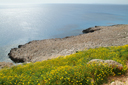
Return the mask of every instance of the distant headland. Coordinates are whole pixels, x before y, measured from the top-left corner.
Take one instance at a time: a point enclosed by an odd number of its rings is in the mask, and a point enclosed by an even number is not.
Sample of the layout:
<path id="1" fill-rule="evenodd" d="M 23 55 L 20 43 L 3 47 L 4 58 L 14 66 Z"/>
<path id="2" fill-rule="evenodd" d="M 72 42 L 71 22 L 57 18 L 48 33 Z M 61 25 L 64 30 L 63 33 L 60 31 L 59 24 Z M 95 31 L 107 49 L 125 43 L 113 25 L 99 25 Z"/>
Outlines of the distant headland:
<path id="1" fill-rule="evenodd" d="M 27 62 L 33 62 L 45 60 L 58 57 L 59 56 L 63 56 L 71 54 L 77 52 L 77 51 L 91 48 L 103 47 L 112 46 L 116 46 L 128 44 L 128 25 L 124 25 L 120 24 L 121 25 L 104 26 L 98 26 L 92 27 L 82 31 L 84 34 L 79 35 L 77 36 L 73 36 L 62 38 L 49 39 L 43 40 L 32 41 L 23 45 L 19 45 L 18 48 L 12 48 L 9 54 L 8 54 L 10 59 L 15 62 L 17 63 L 22 62 L 20 63 Z"/>

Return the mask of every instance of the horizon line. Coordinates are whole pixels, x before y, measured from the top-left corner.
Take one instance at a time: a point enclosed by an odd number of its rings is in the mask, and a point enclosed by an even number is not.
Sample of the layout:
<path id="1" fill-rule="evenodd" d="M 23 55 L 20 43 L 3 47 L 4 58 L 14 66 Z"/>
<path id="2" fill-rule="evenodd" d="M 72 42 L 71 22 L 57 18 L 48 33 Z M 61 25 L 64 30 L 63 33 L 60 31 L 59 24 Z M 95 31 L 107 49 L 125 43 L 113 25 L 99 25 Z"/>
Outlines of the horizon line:
<path id="1" fill-rule="evenodd" d="M 44 4 L 90 4 L 91 6 L 91 4 L 104 5 L 128 5 L 128 4 L 119 3 L 121 4 L 115 3 L 1 3 L 0 5 L 31 5 Z"/>

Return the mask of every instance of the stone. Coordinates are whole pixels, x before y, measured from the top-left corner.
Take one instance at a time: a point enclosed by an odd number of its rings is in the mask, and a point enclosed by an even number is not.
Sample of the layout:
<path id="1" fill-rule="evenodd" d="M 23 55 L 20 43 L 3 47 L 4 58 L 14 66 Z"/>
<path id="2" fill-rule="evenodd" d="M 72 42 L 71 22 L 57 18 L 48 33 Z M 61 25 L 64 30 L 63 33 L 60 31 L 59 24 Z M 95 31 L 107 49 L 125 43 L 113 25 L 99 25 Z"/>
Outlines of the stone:
<path id="1" fill-rule="evenodd" d="M 92 32 L 100 30 L 99 27 L 98 29 L 96 25 L 95 27 L 91 27 L 82 31 L 84 33 L 92 33 Z"/>
<path id="2" fill-rule="evenodd" d="M 13 66 L 13 63 L 9 62 L 0 62 L 0 69 L 4 68 L 5 67 L 9 67 Z"/>
<path id="3" fill-rule="evenodd" d="M 16 52 L 16 48 L 15 48 L 13 49 L 12 49 L 8 55 L 10 59 L 16 63 L 22 63 L 26 60 L 25 59 L 21 57 L 22 58 L 18 57 L 12 57 L 16 54 L 12 54 L 12 50 L 13 52 L 15 50 Z"/>
<path id="4" fill-rule="evenodd" d="M 112 68 L 116 68 L 115 67 L 120 70 L 124 69 L 123 68 L 122 64 L 119 63 L 113 60 L 107 60 L 97 59 L 93 59 L 86 64 L 98 63 L 100 64 L 103 63 L 109 65 L 107 66 L 112 66 Z"/>
<path id="5" fill-rule="evenodd" d="M 126 85 L 128 84 L 124 84 L 124 83 L 117 80 L 117 81 L 111 83 L 110 85 Z"/>
<path id="6" fill-rule="evenodd" d="M 19 45 L 18 48 L 20 48 L 24 45 Z"/>
<path id="7" fill-rule="evenodd" d="M 18 63 L 29 62 L 33 62 L 45 60 L 55 58 L 59 56 L 64 56 L 75 53 L 75 52 L 79 50 L 83 50 L 91 48 L 105 47 L 112 46 L 120 46 L 128 44 L 128 39 L 126 38 L 122 38 L 128 36 L 126 34 L 124 35 L 124 32 L 127 32 L 128 35 L 128 32 L 128 25 L 116 25 L 114 26 L 96 26 L 91 29 L 100 29 L 99 31 L 95 31 L 92 33 L 88 33 L 75 36 L 64 38 L 47 39 L 41 40 L 37 40 L 31 41 L 25 44 L 21 45 L 17 48 L 11 49 L 9 54 L 9 58 L 11 58 L 11 60 Z M 121 35 L 118 35 L 119 34 Z"/>
<path id="8" fill-rule="evenodd" d="M 119 63 L 113 60 L 106 60 L 103 62 L 109 64 L 107 65 L 114 67 L 112 68 L 116 67 L 120 70 L 124 69 L 123 68 L 122 64 Z"/>

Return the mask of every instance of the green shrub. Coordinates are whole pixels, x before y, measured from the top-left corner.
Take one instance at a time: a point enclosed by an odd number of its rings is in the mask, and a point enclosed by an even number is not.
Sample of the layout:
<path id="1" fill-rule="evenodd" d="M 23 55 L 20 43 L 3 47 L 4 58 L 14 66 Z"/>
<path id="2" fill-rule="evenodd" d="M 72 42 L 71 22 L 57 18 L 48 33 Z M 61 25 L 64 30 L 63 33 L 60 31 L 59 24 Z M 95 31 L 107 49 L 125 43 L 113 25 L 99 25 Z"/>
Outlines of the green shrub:
<path id="1" fill-rule="evenodd" d="M 9 69 L 4 69 L 0 70 L 0 85 L 99 85 L 106 81 L 107 77 L 111 75 L 113 76 L 118 75 L 124 74 L 125 73 L 127 69 L 126 62 L 128 58 L 128 45 L 123 45 L 125 46 L 119 46 L 105 47 L 96 48 L 94 49 L 90 49 L 82 51 L 78 51 L 77 53 L 66 56 L 65 57 L 61 56 L 57 58 L 49 60 L 44 60 L 46 61 L 32 63 L 15 66 Z M 88 64 L 86 63 L 92 59 L 101 59 L 105 60 L 109 59 L 114 60 L 122 64 L 123 65 L 123 69 L 121 71 L 115 68 L 109 67 L 107 65 L 101 64 L 103 65 L 92 64 Z"/>

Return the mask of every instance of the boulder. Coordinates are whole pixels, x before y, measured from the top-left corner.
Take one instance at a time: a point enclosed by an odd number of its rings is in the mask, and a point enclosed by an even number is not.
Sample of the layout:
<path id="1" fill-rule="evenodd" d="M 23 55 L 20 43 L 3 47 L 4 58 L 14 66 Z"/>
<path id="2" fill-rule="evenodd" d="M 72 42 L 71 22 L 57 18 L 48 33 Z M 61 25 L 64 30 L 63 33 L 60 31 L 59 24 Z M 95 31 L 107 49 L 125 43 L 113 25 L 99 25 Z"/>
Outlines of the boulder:
<path id="1" fill-rule="evenodd" d="M 100 30 L 100 27 L 99 29 L 96 25 L 95 27 L 91 27 L 82 31 L 84 33 L 90 33 Z"/>
<path id="2" fill-rule="evenodd" d="M 115 67 L 120 70 L 124 69 L 123 68 L 122 64 L 119 63 L 113 60 L 108 60 L 96 59 L 92 59 L 92 60 L 87 63 L 87 64 L 98 63 L 100 66 L 101 63 L 106 64 L 109 66 L 112 66 L 112 68 L 116 68 Z"/>
<path id="3" fill-rule="evenodd" d="M 128 85 L 128 77 L 127 80 L 124 82 L 119 81 L 119 80 L 114 81 L 109 85 Z"/>
<path id="4" fill-rule="evenodd" d="M 24 45 L 19 45 L 18 48 L 20 48 Z"/>
<path id="5" fill-rule="evenodd" d="M 113 82 L 109 85 L 126 85 L 124 83 L 119 81 L 114 81 L 116 82 Z"/>
<path id="6" fill-rule="evenodd" d="M 128 77 L 126 81 L 125 79 L 125 83 L 124 81 L 123 83 L 121 79 L 120 81 L 118 80 L 111 82 L 111 84 L 109 85 L 128 85 Z"/>

